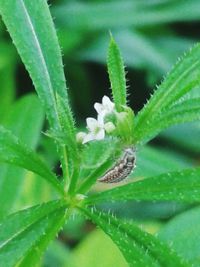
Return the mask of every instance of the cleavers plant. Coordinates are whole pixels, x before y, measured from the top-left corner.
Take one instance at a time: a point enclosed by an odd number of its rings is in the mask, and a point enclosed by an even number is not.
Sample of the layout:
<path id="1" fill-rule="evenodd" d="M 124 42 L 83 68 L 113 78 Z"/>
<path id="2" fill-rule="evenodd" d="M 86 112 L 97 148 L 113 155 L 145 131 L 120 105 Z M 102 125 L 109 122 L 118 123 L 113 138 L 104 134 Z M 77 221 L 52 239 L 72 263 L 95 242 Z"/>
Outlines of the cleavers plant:
<path id="1" fill-rule="evenodd" d="M 0 223 L 0 264 L 5 267 L 18 266 L 36 266 L 48 244 L 56 235 L 73 212 L 80 212 L 97 225 L 114 241 L 121 251 L 129 266 L 164 266 L 177 267 L 192 266 L 192 262 L 187 262 L 175 251 L 166 244 L 155 237 L 141 230 L 136 226 L 96 209 L 93 205 L 105 201 L 125 201 L 129 200 L 174 201 L 193 203 L 200 201 L 200 168 L 193 168 L 164 174 L 137 181 L 129 181 L 125 184 L 102 192 L 94 193 L 89 193 L 90 189 L 96 182 L 115 162 L 125 147 L 134 147 L 138 149 L 164 129 L 175 124 L 192 121 L 200 119 L 200 45 L 198 44 L 189 51 L 174 67 L 162 83 L 155 91 L 141 111 L 136 116 L 127 104 L 126 80 L 123 61 L 118 48 L 112 36 L 109 47 L 107 63 L 113 98 L 117 114 L 112 120 L 115 130 L 108 134 L 101 140 L 92 141 L 81 145 L 76 138 L 77 131 L 70 106 L 61 57 L 61 53 L 52 19 L 46 1 L 42 0 L 35 1 L 27 0 L 0 0 L 0 13 L 22 60 L 31 77 L 40 100 L 44 106 L 49 125 L 48 135 L 56 145 L 62 168 L 62 177 L 58 178 L 36 152 L 25 144 L 9 130 L 2 126 L 0 128 L 0 161 L 23 168 L 35 173 L 57 190 L 58 195 L 56 200 L 45 203 L 22 210 L 4 217 Z"/>

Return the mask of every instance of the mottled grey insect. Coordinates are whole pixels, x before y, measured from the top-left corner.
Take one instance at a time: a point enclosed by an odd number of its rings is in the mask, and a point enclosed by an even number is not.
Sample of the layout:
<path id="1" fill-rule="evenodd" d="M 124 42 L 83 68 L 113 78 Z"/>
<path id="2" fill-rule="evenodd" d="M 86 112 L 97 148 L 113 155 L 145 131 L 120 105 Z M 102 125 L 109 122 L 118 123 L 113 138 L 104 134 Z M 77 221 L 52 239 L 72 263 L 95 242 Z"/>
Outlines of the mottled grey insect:
<path id="1" fill-rule="evenodd" d="M 106 172 L 105 175 L 98 179 L 99 182 L 108 183 L 116 183 L 121 181 L 125 179 L 132 171 L 135 166 L 136 157 L 135 150 L 134 148 L 126 148 L 122 156 L 113 167 Z"/>

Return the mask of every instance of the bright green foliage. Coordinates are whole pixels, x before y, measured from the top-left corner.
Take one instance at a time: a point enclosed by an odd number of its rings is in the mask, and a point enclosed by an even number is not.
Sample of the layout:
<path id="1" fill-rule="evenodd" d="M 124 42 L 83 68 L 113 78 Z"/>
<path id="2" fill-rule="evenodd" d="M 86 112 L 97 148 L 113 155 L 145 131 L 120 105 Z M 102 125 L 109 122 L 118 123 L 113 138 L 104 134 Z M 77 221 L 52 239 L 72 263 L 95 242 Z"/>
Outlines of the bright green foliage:
<path id="1" fill-rule="evenodd" d="M 167 201 L 174 200 L 182 202 L 186 202 L 191 203 L 200 201 L 200 191 L 199 187 L 200 179 L 200 168 L 193 169 L 189 169 L 176 172 L 170 172 L 153 177 L 148 178 L 141 181 L 131 183 L 124 185 L 102 192 L 100 192 L 88 198 L 86 201 L 92 203 L 102 201 L 113 201 L 120 200 L 124 201 L 129 200 L 148 200 Z"/>
<path id="2" fill-rule="evenodd" d="M 75 135 L 75 127 L 73 119 L 71 115 L 71 111 L 69 106 L 65 99 L 61 97 L 57 94 L 56 96 L 57 102 L 59 121 L 61 126 L 61 130 L 53 133 L 54 137 L 58 138 L 58 142 L 61 146 L 60 151 L 61 162 L 63 167 L 63 170 L 64 184 L 68 187 L 69 182 L 72 180 L 73 175 L 77 176 L 78 163 L 79 159 L 78 150 Z"/>
<path id="3" fill-rule="evenodd" d="M 196 121 L 200 120 L 200 111 L 199 113 L 200 107 L 200 98 L 197 98 L 193 99 L 186 100 L 182 103 L 178 104 L 176 104 L 169 109 L 167 109 L 164 115 L 158 116 L 158 118 L 155 118 L 155 121 L 151 127 L 150 127 L 152 132 L 160 131 L 172 125 L 185 122 Z M 160 129 L 158 127 L 159 125 Z"/>
<path id="4" fill-rule="evenodd" d="M 64 75 L 62 66 L 61 55 L 55 31 L 46 1 L 41 0 L 37 1 L 37 6 L 34 1 L 26 0 L 13 1 L 11 0 L 0 0 L 0 12 L 21 57 L 33 81 L 38 94 L 45 108 L 50 124 L 53 129 L 59 129 L 59 121 L 55 95 L 56 93 L 65 99 L 67 105 L 68 101 Z M 44 25 L 44 20 L 45 22 L 45 28 Z"/>
<path id="5" fill-rule="evenodd" d="M 126 82 L 124 66 L 123 60 L 120 54 L 119 48 L 113 38 L 111 37 L 110 45 L 109 45 L 107 61 L 109 77 L 110 79 L 111 86 L 113 97 L 116 107 L 117 111 L 122 111 L 122 106 L 126 106 Z"/>
<path id="6" fill-rule="evenodd" d="M 28 0 L 20 0 L 15 3 L 12 0 L 8 1 L 0 0 L 0 12 L 12 38 L 25 65 L 32 79 L 38 94 L 45 108 L 50 125 L 53 131 L 61 132 L 60 118 L 57 103 L 58 95 L 66 105 L 65 112 L 66 118 L 71 128 L 73 128 L 72 120 L 73 121 L 71 112 L 69 108 L 67 92 L 65 81 L 64 73 L 62 65 L 61 54 L 56 35 L 55 30 L 46 1 L 39 0 L 35 6 L 35 2 Z M 61 156 L 61 162 L 63 166 L 63 171 L 65 178 L 65 182 L 68 183 L 66 168 L 66 148 L 61 146 L 62 147 L 58 149 Z"/>
<path id="7" fill-rule="evenodd" d="M 62 194 L 63 190 L 55 175 L 54 175 L 48 167 L 34 152 L 29 149 L 18 140 L 11 132 L 7 130 L 2 126 L 0 128 L 0 161 L 3 162 L 16 165 L 17 166 L 22 167 L 28 170 L 35 172 L 55 186 Z"/>
<path id="8" fill-rule="evenodd" d="M 91 218 L 94 223 L 101 227 L 104 232 L 109 235 L 116 244 L 120 249 L 128 263 L 130 267 L 137 266 L 144 267 L 149 266 L 159 266 L 161 267 L 165 265 L 173 267 L 184 266 L 190 266 L 185 262 L 172 250 L 163 243 L 154 237 L 149 234 L 142 231 L 136 226 L 132 224 L 124 222 L 113 217 L 113 216 L 96 211 L 94 209 L 90 210 L 89 209 L 85 210 L 82 209 L 89 218 Z"/>
<path id="9" fill-rule="evenodd" d="M 18 266 L 27 266 L 23 264 L 28 260 L 28 266 L 36 266 L 35 261 L 40 257 L 42 252 L 46 247 L 49 242 L 55 235 L 62 225 L 63 225 L 66 211 L 66 207 L 64 205 L 62 201 L 49 202 L 49 203 L 36 206 L 13 214 L 9 216 L 1 222 L 0 243 L 0 262 L 3 262 L 5 267 L 10 267 L 22 261 Z"/>
<path id="10" fill-rule="evenodd" d="M 143 109 L 139 113 L 136 119 L 135 128 L 135 143 L 140 143 L 148 140 L 162 130 L 173 124 L 176 124 L 199 119 L 199 95 L 195 94 L 195 99 L 192 94 L 192 90 L 197 88 L 200 84 L 200 45 L 196 45 L 192 50 L 183 57 L 183 59 L 178 62 L 158 89 L 154 93 L 149 101 Z"/>
<path id="11" fill-rule="evenodd" d="M 163 241 L 168 243 L 174 249 L 184 258 L 191 261 L 191 266 L 195 267 L 199 267 L 199 249 L 200 235 L 199 237 L 200 225 L 199 223 L 200 219 L 200 207 L 193 208 L 195 209 L 187 211 L 182 214 L 177 216 L 164 226 L 158 234 L 158 238 Z"/>
<path id="12" fill-rule="evenodd" d="M 73 165 L 73 161 L 76 161 L 78 157 L 77 145 L 76 143 L 75 132 L 75 128 L 73 118 L 70 116 L 71 112 L 69 112 L 69 105 L 64 101 L 66 100 L 58 95 L 57 96 L 57 103 L 59 114 L 59 118 L 62 129 L 61 133 L 60 131 L 61 136 L 59 138 L 59 133 L 56 133 L 55 131 L 55 135 L 57 134 L 59 139 L 61 140 L 59 141 L 67 146 L 68 154 L 70 155 L 72 162 L 71 162 Z M 63 137 L 62 135 L 63 133 Z"/>

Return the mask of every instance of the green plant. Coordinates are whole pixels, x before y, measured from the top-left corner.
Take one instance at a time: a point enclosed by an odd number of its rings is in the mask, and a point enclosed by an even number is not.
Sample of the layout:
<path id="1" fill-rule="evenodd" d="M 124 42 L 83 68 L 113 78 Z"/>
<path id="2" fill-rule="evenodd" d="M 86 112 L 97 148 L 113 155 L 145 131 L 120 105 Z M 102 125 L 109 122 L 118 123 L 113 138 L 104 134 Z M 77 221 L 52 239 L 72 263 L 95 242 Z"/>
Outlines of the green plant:
<path id="1" fill-rule="evenodd" d="M 192 266 L 192 259 L 190 262 L 183 258 L 174 250 L 163 241 L 139 229 L 136 225 L 116 218 L 108 213 L 102 212 L 92 205 L 105 201 L 126 201 L 132 199 L 138 201 L 142 200 L 167 201 L 172 200 L 185 203 L 199 202 L 200 198 L 199 180 L 200 174 L 200 168 L 189 168 L 185 170 L 167 173 L 130 183 L 104 191 L 96 193 L 90 193 L 91 188 L 99 177 L 103 175 L 115 162 L 122 152 L 124 148 L 132 146 L 138 149 L 164 129 L 175 124 L 198 120 L 200 119 L 200 99 L 199 95 L 200 75 L 200 45 L 198 44 L 194 47 L 178 62 L 141 111 L 136 116 L 127 105 L 126 81 L 122 57 L 118 48 L 112 36 L 108 53 L 108 69 L 115 109 L 111 114 L 106 114 L 105 119 L 111 128 L 107 129 L 108 133 L 105 138 L 101 134 L 101 142 L 96 135 L 91 138 L 98 140 L 85 144 L 80 144 L 76 139 L 77 131 L 72 113 L 70 108 L 60 52 L 55 30 L 46 1 L 38 0 L 36 5 L 35 1 L 25 0 L 0 0 L 0 13 L 18 51 L 32 79 L 36 90 L 45 110 L 49 125 L 48 135 L 56 145 L 62 168 L 62 177 L 58 177 L 33 149 L 26 145 L 9 130 L 1 125 L 0 132 L 0 161 L 26 169 L 38 175 L 37 179 L 42 178 L 57 191 L 56 199 L 12 214 L 2 219 L 0 227 L 0 262 L 6 266 L 36 266 L 48 244 L 56 235 L 70 216 L 76 212 L 81 213 L 103 229 L 118 246 L 130 266 Z M 5 213 L 7 203 L 16 201 L 6 194 L 3 199 L 5 203 Z M 83 140 L 84 136 L 79 136 L 79 141 Z M 26 137 L 29 142 L 32 137 Z M 23 176 L 23 171 L 18 174 Z M 15 169 L 11 170 L 15 173 Z"/>

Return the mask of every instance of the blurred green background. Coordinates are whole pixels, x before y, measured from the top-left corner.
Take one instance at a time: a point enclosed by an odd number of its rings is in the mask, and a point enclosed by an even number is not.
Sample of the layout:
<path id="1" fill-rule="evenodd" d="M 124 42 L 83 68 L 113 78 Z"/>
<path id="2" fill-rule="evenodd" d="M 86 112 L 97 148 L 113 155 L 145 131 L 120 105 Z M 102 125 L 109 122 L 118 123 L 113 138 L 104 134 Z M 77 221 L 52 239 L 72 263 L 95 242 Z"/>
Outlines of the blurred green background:
<path id="1" fill-rule="evenodd" d="M 63 59 L 72 107 L 79 127 L 85 127 L 85 117 L 96 116 L 93 106 L 94 102 L 100 102 L 103 95 L 111 95 L 106 65 L 106 57 L 109 40 L 109 32 L 111 31 L 121 50 L 126 65 L 129 97 L 129 104 L 137 114 L 153 91 L 181 55 L 200 40 L 200 0 L 135 0 L 113 1 L 91 0 L 85 1 L 55 0 L 49 1 L 63 55 Z M 31 146 L 37 148 L 41 155 L 59 174 L 60 170 L 54 145 L 42 132 L 47 128 L 44 118 L 44 112 L 35 95 L 34 88 L 28 74 L 23 65 L 2 22 L 0 26 L 0 121 L 9 128 Z M 50 267 L 78 266 L 87 267 L 113 266 L 120 267 L 127 266 L 120 252 L 104 234 L 78 214 L 75 214 L 59 235 L 58 240 L 52 243 L 44 258 L 41 262 L 41 266 Z M 191 166 L 197 166 L 200 162 L 200 123 L 188 123 L 173 127 L 165 131 L 143 148 L 138 150 L 137 167 L 131 178 L 146 177 L 172 170 L 177 170 Z M 2 195 L 2 204 L 0 208 L 0 218 L 20 208 L 24 208 L 56 197 L 56 193 L 45 182 L 41 181 L 33 174 L 20 169 L 0 164 L 0 195 Z M 188 214 L 192 206 L 175 203 L 137 203 L 130 202 L 117 204 L 106 203 L 99 208 L 110 210 L 119 216 L 135 221 L 151 234 L 158 231 L 165 232 L 165 225 L 180 213 Z M 13 194 L 13 203 L 3 203 L 3 194 Z M 29 143 L 29 135 L 34 135 L 34 140 Z M 98 186 L 95 190 L 102 190 Z"/>

